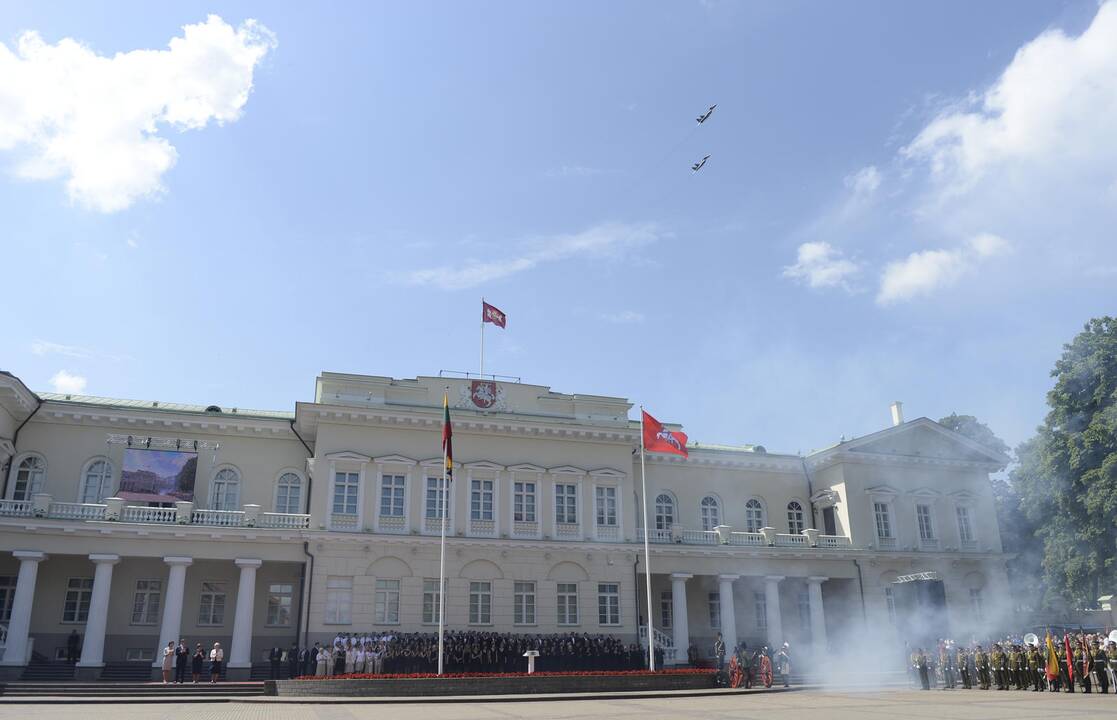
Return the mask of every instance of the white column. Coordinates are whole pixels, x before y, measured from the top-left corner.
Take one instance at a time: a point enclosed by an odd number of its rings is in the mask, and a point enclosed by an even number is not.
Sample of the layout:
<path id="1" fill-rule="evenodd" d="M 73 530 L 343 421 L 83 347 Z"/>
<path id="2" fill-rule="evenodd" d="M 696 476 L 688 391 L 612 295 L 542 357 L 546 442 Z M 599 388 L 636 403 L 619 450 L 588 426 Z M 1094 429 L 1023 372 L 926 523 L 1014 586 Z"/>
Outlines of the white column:
<path id="1" fill-rule="evenodd" d="M 721 631 L 722 637 L 726 647 L 727 655 L 732 653 L 737 644 L 737 635 L 735 619 L 733 582 L 741 576 L 723 574 L 718 576 L 719 584 L 719 604 Z"/>
<path id="2" fill-rule="evenodd" d="M 779 583 L 785 576 L 765 576 L 766 617 L 767 625 L 768 646 L 775 652 L 783 643 L 782 624 L 780 606 Z"/>
<path id="3" fill-rule="evenodd" d="M 684 573 L 672 573 L 671 577 L 672 583 L 672 606 L 673 640 L 675 651 L 675 664 L 686 664 L 688 659 L 689 637 L 686 591 L 686 581 L 694 576 Z"/>
<path id="4" fill-rule="evenodd" d="M 263 564 L 261 559 L 236 559 L 235 563 L 240 569 L 240 574 L 231 646 L 228 664 L 228 668 L 242 668 L 251 667 L 251 647 L 253 624 L 253 616 L 257 569 Z"/>
<path id="5" fill-rule="evenodd" d="M 103 667 L 103 656 L 113 568 L 120 560 L 120 556 L 113 554 L 92 554 L 88 557 L 95 565 L 93 585 L 81 655 L 78 667 Z"/>
<path id="6" fill-rule="evenodd" d="M 22 666 L 27 664 L 27 648 L 32 608 L 34 603 L 34 593 L 39 563 L 48 558 L 44 553 L 36 551 L 17 550 L 12 553 L 14 557 L 21 560 L 8 628 L 5 653 L 1 664 Z"/>
<path id="7" fill-rule="evenodd" d="M 164 561 L 169 567 L 168 579 L 164 599 L 164 607 L 160 635 L 160 643 L 156 650 L 155 657 L 151 667 L 162 667 L 162 650 L 171 642 L 177 643 L 180 638 L 186 570 L 194 562 L 190 557 L 163 557 Z"/>
<path id="8" fill-rule="evenodd" d="M 811 626 L 812 644 L 817 655 L 827 650 L 827 637 L 821 585 L 829 577 L 808 577 L 808 594 Z"/>

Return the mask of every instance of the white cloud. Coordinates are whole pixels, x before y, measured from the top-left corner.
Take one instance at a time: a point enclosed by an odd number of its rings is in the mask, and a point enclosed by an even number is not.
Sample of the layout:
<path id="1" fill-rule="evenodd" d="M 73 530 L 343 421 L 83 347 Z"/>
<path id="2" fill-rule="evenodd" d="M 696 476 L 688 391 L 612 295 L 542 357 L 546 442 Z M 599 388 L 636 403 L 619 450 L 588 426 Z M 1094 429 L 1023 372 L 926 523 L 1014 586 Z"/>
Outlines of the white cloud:
<path id="1" fill-rule="evenodd" d="M 50 379 L 54 392 L 58 393 L 73 394 L 83 394 L 87 384 L 87 379 L 83 376 L 72 374 L 63 369 L 59 371 Z"/>
<path id="2" fill-rule="evenodd" d="M 840 250 L 823 241 L 801 243 L 797 253 L 797 262 L 793 265 L 785 267 L 781 275 L 801 281 L 813 288 L 844 287 L 848 289 L 848 282 L 859 270 L 858 264 L 844 257 Z"/>
<path id="3" fill-rule="evenodd" d="M 456 290 L 474 287 L 554 262 L 577 257 L 614 258 L 633 248 L 655 242 L 662 235 L 653 224 L 604 223 L 578 233 L 537 238 L 527 243 L 521 252 L 512 256 L 490 260 L 469 259 L 458 265 L 447 265 L 413 271 L 405 279 L 415 285 L 433 285 L 445 290 Z"/>
<path id="4" fill-rule="evenodd" d="M 76 346 L 63 344 L 40 339 L 34 339 L 29 347 L 33 355 L 40 356 L 56 355 L 78 359 L 93 359 L 115 361 L 128 359 L 124 356 L 112 355 L 92 349 Z"/>
<path id="5" fill-rule="evenodd" d="M 212 121 L 221 124 L 238 120 L 247 101 L 256 65 L 276 44 L 274 34 L 252 19 L 235 28 L 214 14 L 203 23 L 184 26 L 182 36 L 171 39 L 167 50 L 135 50 L 105 57 L 69 37 L 50 45 L 36 32 L 24 32 L 18 39 L 14 51 L 0 42 L 0 150 L 16 150 L 15 175 L 30 180 L 65 178 L 69 198 L 78 204 L 104 213 L 123 210 L 140 198 L 156 196 L 164 190 L 160 179 L 177 162 L 177 151 L 159 132 L 165 129 L 181 131 L 203 128 Z"/>
<path id="6" fill-rule="evenodd" d="M 1072 174 L 1081 177 L 1084 172 L 1097 171 L 1113 179 L 1117 165 L 1117 65 L 1117 2 L 1103 2 L 1090 26 L 1078 37 L 1070 37 L 1058 29 L 1047 31 L 1019 49 L 1012 61 L 992 87 L 959 103 L 930 122 L 901 153 L 904 157 L 927 162 L 942 199 L 958 196 L 998 172 L 1002 187 L 1031 182 L 1036 176 Z"/>
<path id="7" fill-rule="evenodd" d="M 875 166 L 869 165 L 845 177 L 843 182 L 855 197 L 864 197 L 873 195 L 881 185 L 881 174 Z"/>
<path id="8" fill-rule="evenodd" d="M 921 295 L 927 295 L 938 289 L 952 285 L 983 261 L 1008 252 L 1010 246 L 1003 238 L 986 232 L 973 237 L 964 247 L 947 250 L 929 250 L 912 253 L 907 258 L 886 264 L 882 274 L 880 287 L 876 300 L 878 304 L 885 305 L 912 299 Z"/>
<path id="9" fill-rule="evenodd" d="M 641 313 L 630 310 L 626 310 L 616 313 L 605 313 L 600 316 L 604 321 L 616 324 L 636 324 L 644 322 L 645 316 Z"/>

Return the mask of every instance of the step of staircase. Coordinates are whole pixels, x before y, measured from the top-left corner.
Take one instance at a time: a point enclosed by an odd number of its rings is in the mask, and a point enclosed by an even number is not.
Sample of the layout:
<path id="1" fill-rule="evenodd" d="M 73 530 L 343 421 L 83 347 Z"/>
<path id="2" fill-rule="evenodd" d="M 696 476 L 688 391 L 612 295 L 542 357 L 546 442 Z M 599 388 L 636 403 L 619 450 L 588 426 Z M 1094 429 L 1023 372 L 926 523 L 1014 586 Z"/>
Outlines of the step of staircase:
<path id="1" fill-rule="evenodd" d="M 21 676 L 21 681 L 59 682 L 72 681 L 74 678 L 75 668 L 74 664 L 64 661 L 41 661 L 33 660 L 27 666 Z"/>
<path id="2" fill-rule="evenodd" d="M 237 696 L 259 696 L 264 694 L 265 687 L 263 682 L 222 682 L 216 683 L 200 682 L 196 685 L 189 683 L 179 685 L 171 683 L 165 685 L 161 682 L 33 682 L 17 681 L 5 684 L 0 691 L 6 697 L 143 697 L 147 696 L 160 697 Z"/>
<path id="3" fill-rule="evenodd" d="M 150 681 L 152 674 L 151 664 L 147 662 L 117 662 L 115 663 L 107 663 L 103 669 L 100 678 L 100 682 L 122 682 L 141 683 Z"/>

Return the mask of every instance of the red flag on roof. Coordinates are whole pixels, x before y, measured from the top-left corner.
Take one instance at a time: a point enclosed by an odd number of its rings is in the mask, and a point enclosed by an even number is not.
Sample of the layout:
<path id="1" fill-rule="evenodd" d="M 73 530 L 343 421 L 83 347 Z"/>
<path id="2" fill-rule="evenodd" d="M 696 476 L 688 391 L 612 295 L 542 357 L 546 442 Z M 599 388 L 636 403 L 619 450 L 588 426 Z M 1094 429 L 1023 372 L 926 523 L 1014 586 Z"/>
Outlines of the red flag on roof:
<path id="1" fill-rule="evenodd" d="M 506 317 L 505 313 L 489 303 L 483 301 L 483 321 L 494 324 L 502 328 L 506 328 Z"/>
<path id="2" fill-rule="evenodd" d="M 652 452 L 670 453 L 688 457 L 686 446 L 688 439 L 686 434 L 680 431 L 672 431 L 665 429 L 661 423 L 649 414 L 642 410 L 643 439 L 645 450 Z"/>

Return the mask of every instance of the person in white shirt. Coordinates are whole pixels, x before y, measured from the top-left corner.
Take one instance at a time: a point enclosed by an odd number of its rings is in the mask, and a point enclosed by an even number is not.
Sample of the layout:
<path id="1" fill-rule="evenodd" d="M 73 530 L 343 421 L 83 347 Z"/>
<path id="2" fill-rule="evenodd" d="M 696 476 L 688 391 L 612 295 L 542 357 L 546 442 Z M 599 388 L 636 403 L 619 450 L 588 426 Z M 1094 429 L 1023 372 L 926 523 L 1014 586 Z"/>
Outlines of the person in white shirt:
<path id="1" fill-rule="evenodd" d="M 362 673 L 366 672 L 366 653 L 364 648 L 362 645 L 358 645 L 355 651 L 355 655 L 353 667 L 353 672 L 358 673 Z"/>
<path id="2" fill-rule="evenodd" d="M 345 654 L 344 673 L 349 674 L 354 673 L 355 654 L 355 650 L 352 644 L 352 641 L 347 641 L 345 648 Z"/>
<path id="3" fill-rule="evenodd" d="M 321 677 L 326 675 L 329 661 L 329 654 L 326 648 L 320 648 L 315 658 L 316 662 L 315 676 Z"/>
<path id="4" fill-rule="evenodd" d="M 215 683 L 219 680 L 222 670 L 224 654 L 219 642 L 215 642 L 209 656 L 210 661 L 211 683 Z"/>

